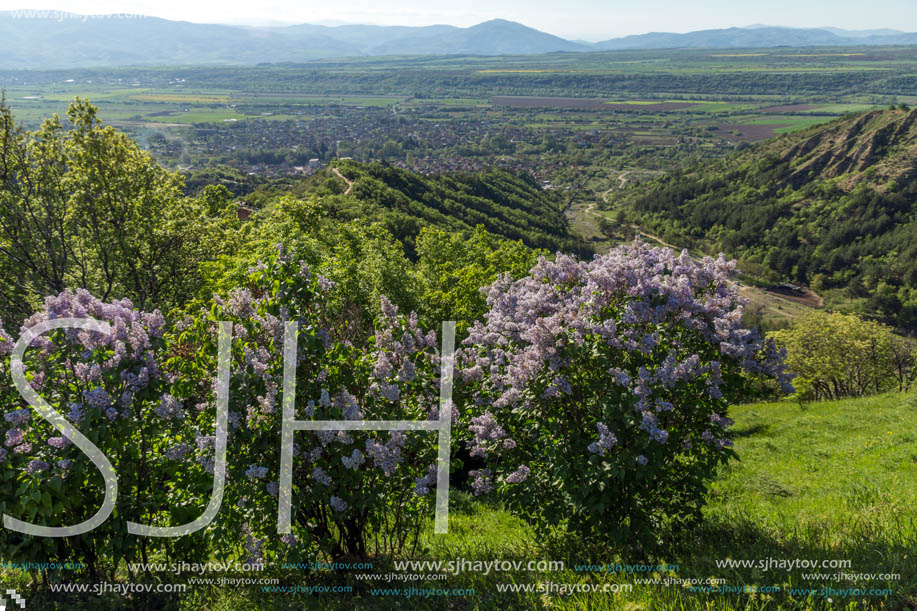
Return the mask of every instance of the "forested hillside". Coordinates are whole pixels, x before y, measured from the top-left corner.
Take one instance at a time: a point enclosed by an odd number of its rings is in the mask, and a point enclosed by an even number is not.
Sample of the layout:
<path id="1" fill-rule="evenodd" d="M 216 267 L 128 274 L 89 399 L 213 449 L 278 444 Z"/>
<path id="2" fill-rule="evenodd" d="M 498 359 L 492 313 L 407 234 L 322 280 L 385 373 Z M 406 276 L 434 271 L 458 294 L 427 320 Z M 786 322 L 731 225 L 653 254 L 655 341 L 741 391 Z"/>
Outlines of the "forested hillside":
<path id="1" fill-rule="evenodd" d="M 742 270 L 764 281 L 786 280 L 811 285 L 815 290 L 829 294 L 829 302 L 842 303 L 864 313 L 875 314 L 905 329 L 917 329 L 917 223 L 915 219 L 917 140 L 917 112 L 902 107 L 841 118 L 828 124 L 776 138 L 723 161 L 679 172 L 622 194 L 641 218 L 641 223 L 664 236 L 667 240 L 712 252 L 720 250 L 739 259 Z"/>
<path id="2" fill-rule="evenodd" d="M 441 174 L 427 176 L 379 163 L 365 164 L 347 160 L 334 161 L 331 167 L 294 189 L 298 196 L 319 196 L 326 211 L 338 220 L 355 220 L 378 221 L 413 253 L 415 238 L 422 226 L 432 226 L 464 232 L 482 224 L 488 232 L 513 240 L 519 240 L 531 247 L 588 254 L 588 247 L 570 235 L 567 218 L 563 215 L 564 196 L 556 191 L 544 190 L 530 175 L 495 169 L 474 173 Z"/>

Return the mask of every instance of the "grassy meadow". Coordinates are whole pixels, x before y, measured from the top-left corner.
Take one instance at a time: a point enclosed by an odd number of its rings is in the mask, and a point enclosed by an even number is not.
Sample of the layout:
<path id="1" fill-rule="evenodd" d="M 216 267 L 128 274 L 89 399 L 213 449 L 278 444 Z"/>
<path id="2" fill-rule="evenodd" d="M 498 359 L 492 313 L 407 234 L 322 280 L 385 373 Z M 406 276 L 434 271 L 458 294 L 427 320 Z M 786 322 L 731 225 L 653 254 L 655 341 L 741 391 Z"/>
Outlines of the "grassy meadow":
<path id="1" fill-rule="evenodd" d="M 404 558 L 373 558 L 373 570 L 289 570 L 270 565 L 262 576 L 276 578 L 275 586 L 190 586 L 186 594 L 145 597 L 117 594 L 42 594 L 30 600 L 28 609 L 62 609 L 74 606 L 91 609 L 165 608 L 225 610 L 326 608 L 513 609 L 519 608 L 636 610 L 913 609 L 917 600 L 917 401 L 914 396 L 894 393 L 858 399 L 804 404 L 789 401 L 741 405 L 733 408 L 735 448 L 741 459 L 720 471 L 710 490 L 703 524 L 688 532 L 661 554 L 619 553 L 558 534 L 540 541 L 524 522 L 493 506 L 453 492 L 449 535 L 433 535 L 431 518 L 417 551 Z M 563 561 L 563 569 L 542 570 L 440 571 L 397 568 L 394 563 L 405 559 L 419 561 L 514 561 L 525 567 L 529 561 Z M 631 572 L 594 569 L 616 565 L 677 565 L 677 570 Z M 786 568 L 787 561 L 849 561 L 848 568 Z M 328 588 L 327 592 L 277 592 L 294 586 Z M 568 592 L 573 587 L 605 587 L 618 592 Z M 754 568 L 723 567 L 723 561 L 754 561 Z M 8 576 L 24 590 L 29 579 L 22 573 Z M 423 579 L 400 581 L 391 575 L 422 574 Z M 677 580 L 717 585 L 678 585 Z M 531 586 L 534 591 L 501 591 Z M 377 581 L 366 582 L 365 574 L 377 575 Z M 204 577 L 221 578 L 229 574 L 211 573 Z M 887 594 L 862 594 L 879 590 Z"/>

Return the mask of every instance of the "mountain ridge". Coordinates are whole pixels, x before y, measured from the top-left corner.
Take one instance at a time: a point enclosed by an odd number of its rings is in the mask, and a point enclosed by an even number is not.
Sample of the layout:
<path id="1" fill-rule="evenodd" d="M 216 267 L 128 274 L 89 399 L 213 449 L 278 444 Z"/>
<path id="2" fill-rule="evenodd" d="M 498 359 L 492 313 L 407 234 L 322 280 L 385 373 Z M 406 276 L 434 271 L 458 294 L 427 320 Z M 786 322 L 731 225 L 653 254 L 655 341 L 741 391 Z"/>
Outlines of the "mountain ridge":
<path id="1" fill-rule="evenodd" d="M 917 332 L 917 110 L 900 107 L 852 115 L 759 143 L 727 159 L 679 171 L 656 181 L 635 187 L 619 195 L 647 228 L 672 243 L 739 258 L 740 266 L 749 276 L 765 282 L 786 281 L 808 285 L 827 297 L 830 304 L 876 313 L 886 321 L 910 332 Z"/>
<path id="2" fill-rule="evenodd" d="M 836 28 L 796 28 L 760 25 L 679 33 L 657 32 L 615 38 L 595 43 L 568 40 L 509 20 L 495 19 L 464 28 L 449 25 L 411 26 L 343 25 L 333 26 L 309 24 L 261 27 L 194 23 L 149 17 L 131 19 L 61 18 L 62 11 L 21 10 L 0 13 L 0 39 L 4 39 L 7 64 L 22 69 L 152 65 L 252 65 L 260 63 L 294 63 L 333 58 L 377 56 L 426 55 L 521 55 L 550 53 L 688 48 L 693 49 L 889 45 L 917 44 L 917 34 L 886 30 L 849 31 Z"/>

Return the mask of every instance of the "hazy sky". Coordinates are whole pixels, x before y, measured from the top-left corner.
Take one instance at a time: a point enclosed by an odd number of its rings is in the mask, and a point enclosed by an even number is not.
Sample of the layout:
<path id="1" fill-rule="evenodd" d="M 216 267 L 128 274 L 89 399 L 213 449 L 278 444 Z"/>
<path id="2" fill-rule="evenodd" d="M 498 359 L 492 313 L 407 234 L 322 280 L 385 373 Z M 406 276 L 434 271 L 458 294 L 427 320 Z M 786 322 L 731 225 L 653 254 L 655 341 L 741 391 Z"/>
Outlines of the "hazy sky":
<path id="1" fill-rule="evenodd" d="M 562 37 L 600 40 L 618 36 L 656 31 L 682 32 L 700 29 L 750 25 L 756 23 L 807 27 L 832 26 L 852 29 L 887 28 L 917 31 L 917 0 L 715 0 L 688 2 L 677 0 L 501 0 L 407 0 L 279 1 L 149 0 L 0 0 L 0 10 L 21 9 L 57 9 L 78 13 L 137 13 L 164 18 L 210 23 L 239 23 L 256 25 L 290 23 L 369 23 L 385 25 L 423 25 L 446 23 L 464 27 L 495 18 L 509 19 Z"/>

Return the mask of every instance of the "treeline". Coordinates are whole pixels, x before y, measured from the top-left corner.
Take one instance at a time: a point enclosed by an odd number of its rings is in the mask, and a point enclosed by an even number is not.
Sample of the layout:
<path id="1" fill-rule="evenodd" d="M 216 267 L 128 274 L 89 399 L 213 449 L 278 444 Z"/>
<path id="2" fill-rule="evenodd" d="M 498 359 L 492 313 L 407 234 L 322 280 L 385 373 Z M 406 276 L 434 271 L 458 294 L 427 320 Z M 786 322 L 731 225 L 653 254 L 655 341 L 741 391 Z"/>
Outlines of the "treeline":
<path id="1" fill-rule="evenodd" d="M 743 62 L 727 72 L 711 59 L 709 50 L 664 50 L 575 55 L 566 58 L 555 55 L 508 60 L 494 58 L 485 65 L 498 69 L 492 72 L 480 71 L 480 61 L 463 58 L 424 58 L 423 62 L 397 59 L 368 59 L 300 64 L 273 64 L 231 67 L 207 66 L 172 68 L 126 68 L 42 71 L 0 71 L 5 82 L 31 84 L 58 83 L 69 78 L 99 82 L 130 78 L 156 85 L 169 85 L 180 79 L 210 88 L 333 95 L 408 95 L 422 99 L 502 95 L 526 95 L 604 97 L 610 92 L 636 94 L 784 95 L 793 98 L 804 95 L 838 96 L 852 94 L 914 95 L 917 79 L 911 72 L 908 54 L 899 49 L 885 50 L 882 64 L 858 70 L 836 69 L 843 66 L 819 64 L 815 70 L 765 70 L 776 66 L 773 57 L 743 58 Z M 606 71 L 605 66 L 620 62 L 634 66 L 628 71 Z M 527 72 L 513 72 L 521 67 L 532 68 Z M 543 70 L 549 64 L 554 70 Z"/>

